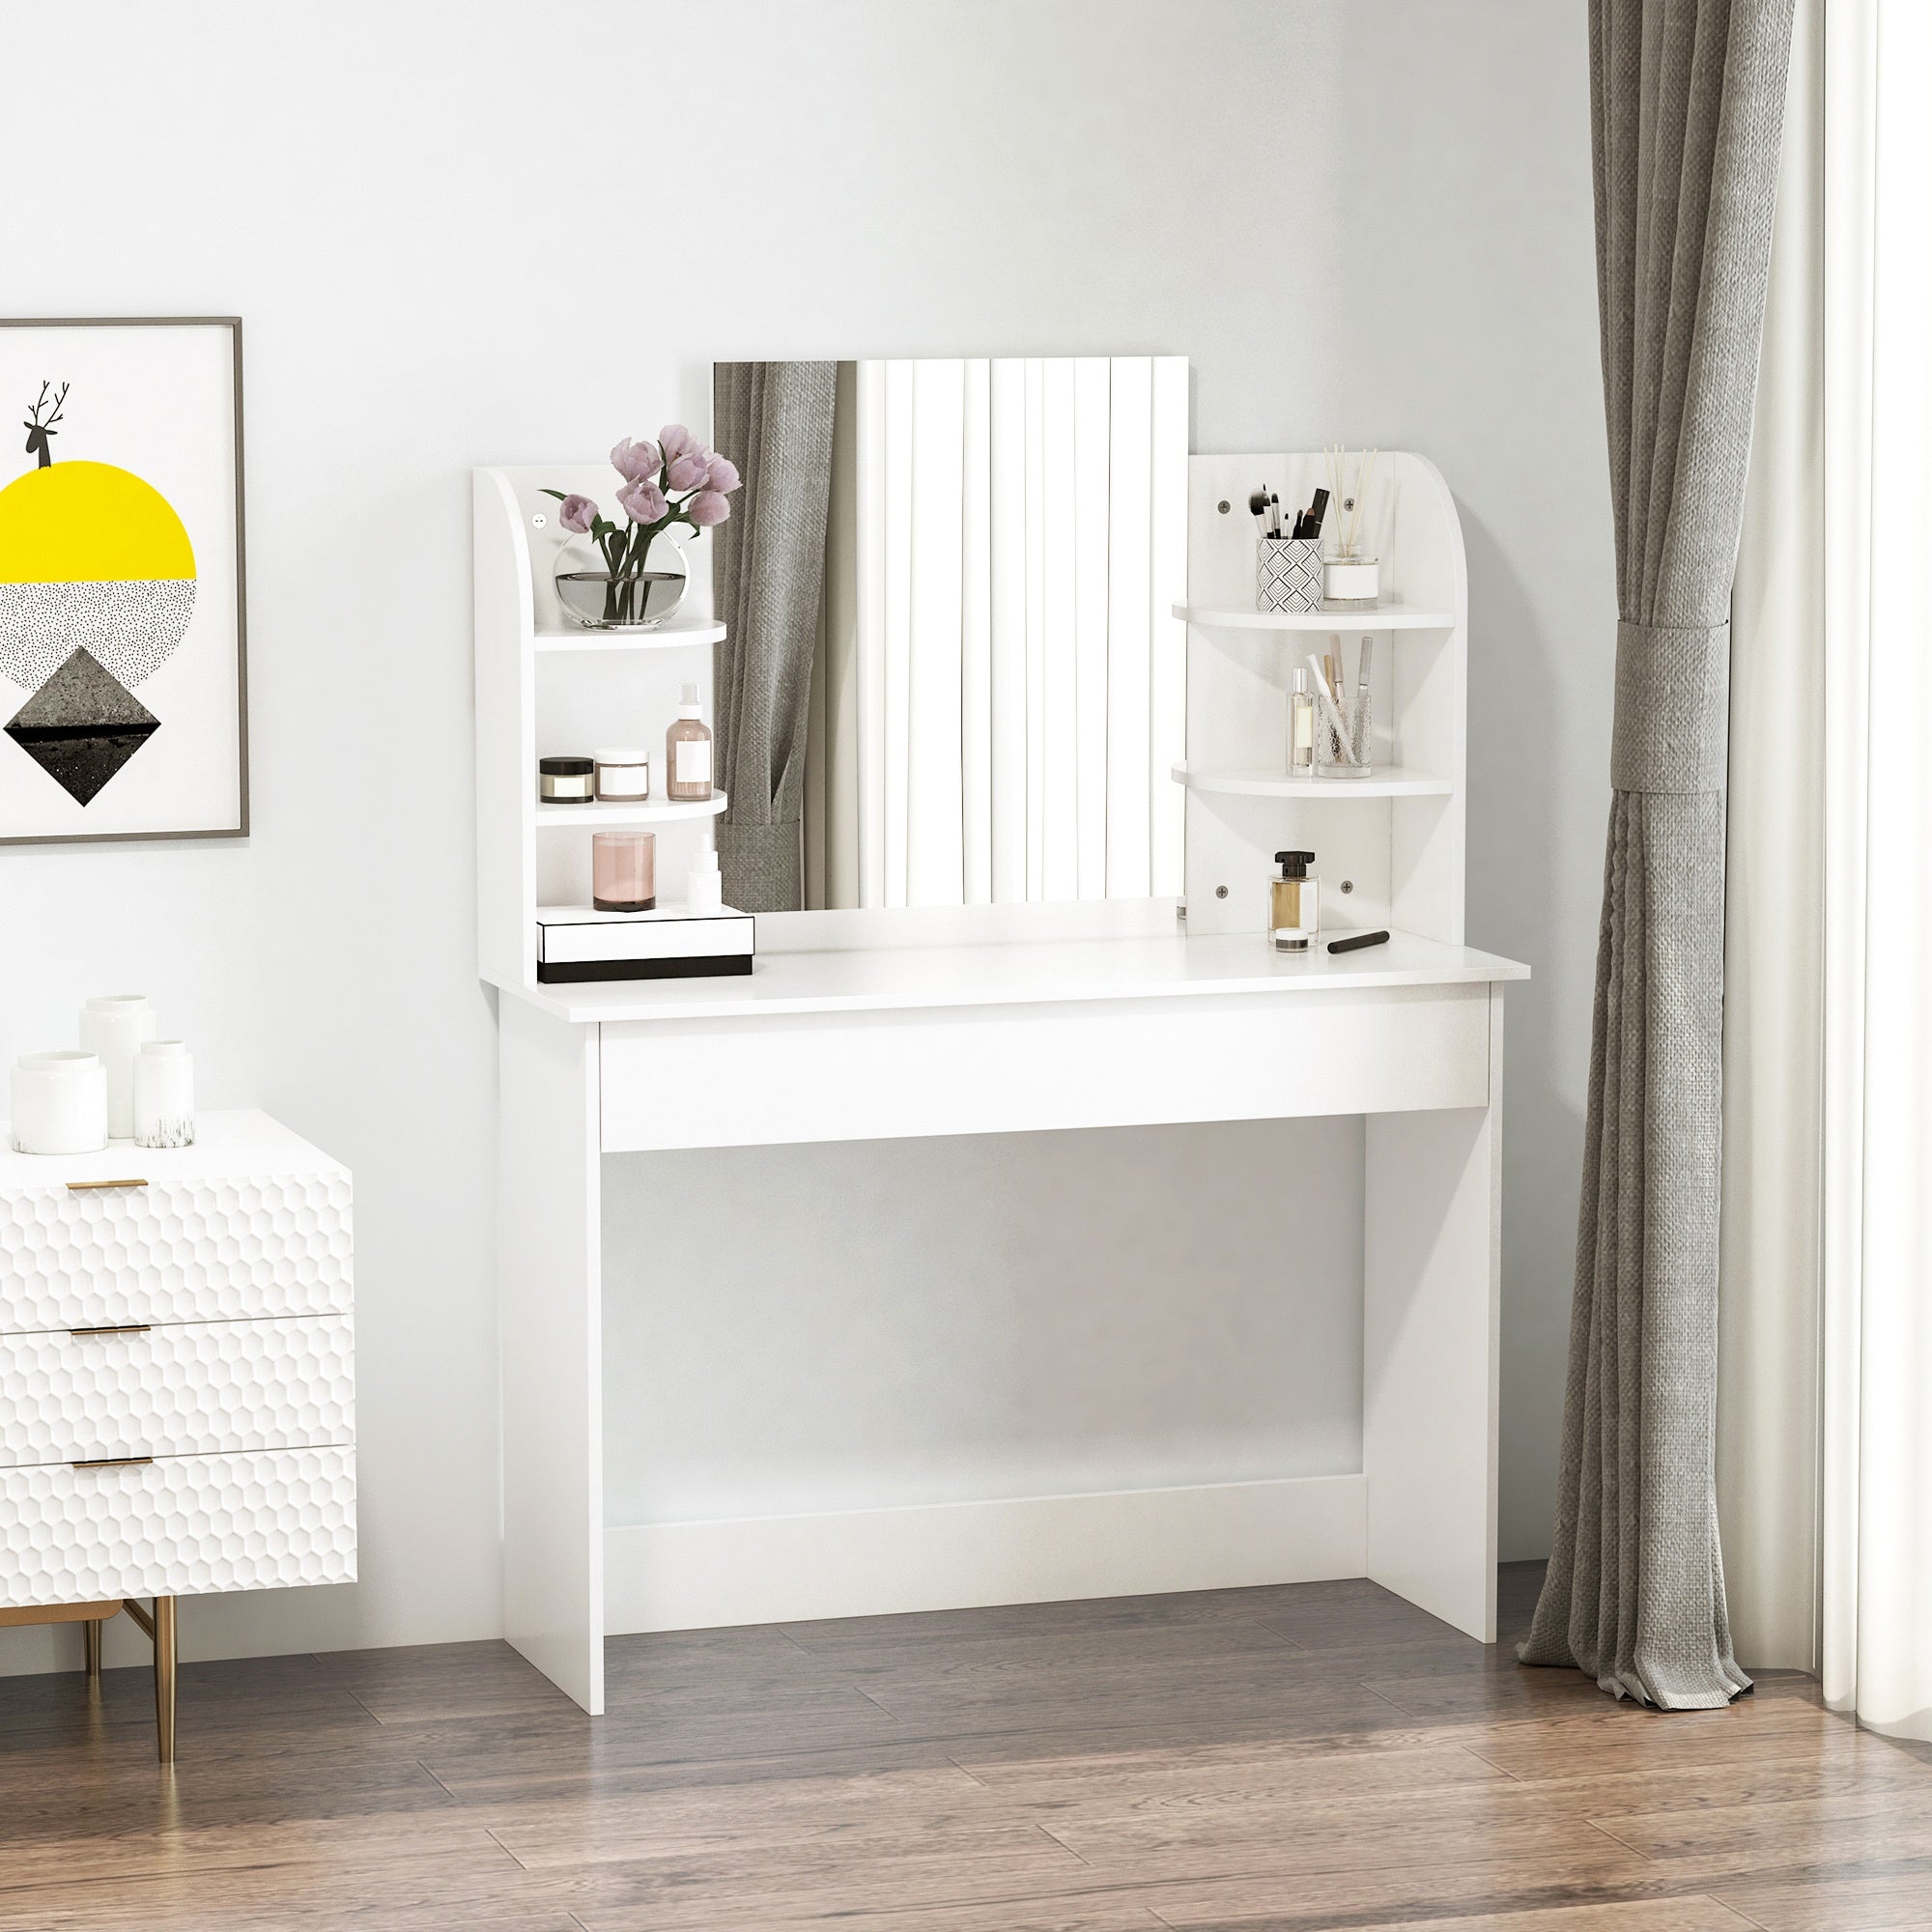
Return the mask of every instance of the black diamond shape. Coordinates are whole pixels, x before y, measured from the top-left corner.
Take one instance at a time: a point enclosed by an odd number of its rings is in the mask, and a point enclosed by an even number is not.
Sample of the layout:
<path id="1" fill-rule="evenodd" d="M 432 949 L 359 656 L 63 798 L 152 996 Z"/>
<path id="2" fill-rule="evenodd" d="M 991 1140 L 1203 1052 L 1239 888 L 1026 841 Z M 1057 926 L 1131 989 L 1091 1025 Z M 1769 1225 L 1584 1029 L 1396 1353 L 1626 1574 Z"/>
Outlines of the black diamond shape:
<path id="1" fill-rule="evenodd" d="M 156 719 L 84 648 L 76 649 L 6 725 L 5 731 L 82 806 L 88 805 L 159 726 Z"/>

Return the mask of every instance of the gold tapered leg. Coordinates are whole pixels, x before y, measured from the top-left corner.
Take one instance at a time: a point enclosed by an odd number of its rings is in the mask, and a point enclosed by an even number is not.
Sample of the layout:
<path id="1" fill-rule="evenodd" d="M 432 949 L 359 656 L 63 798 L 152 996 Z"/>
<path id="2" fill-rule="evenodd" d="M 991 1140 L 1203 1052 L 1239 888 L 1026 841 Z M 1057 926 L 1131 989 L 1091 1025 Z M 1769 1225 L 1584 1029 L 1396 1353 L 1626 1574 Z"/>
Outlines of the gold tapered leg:
<path id="1" fill-rule="evenodd" d="M 156 1597 L 154 1604 L 154 1654 L 159 1763 L 170 1767 L 175 1761 L 176 1683 L 176 1600 L 172 1597 Z"/>
<path id="2" fill-rule="evenodd" d="M 91 1618 L 84 1621 L 84 1660 L 86 1675 L 98 1683 L 101 1669 L 103 1620 Z"/>

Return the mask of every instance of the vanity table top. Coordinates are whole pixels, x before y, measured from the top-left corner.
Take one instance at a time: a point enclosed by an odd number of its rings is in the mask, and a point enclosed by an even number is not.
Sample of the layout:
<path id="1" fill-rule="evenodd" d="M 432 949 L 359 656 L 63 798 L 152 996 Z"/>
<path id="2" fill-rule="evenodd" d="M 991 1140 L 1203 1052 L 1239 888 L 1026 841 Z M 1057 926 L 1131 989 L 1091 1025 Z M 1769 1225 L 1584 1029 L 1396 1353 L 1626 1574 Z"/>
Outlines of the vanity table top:
<path id="1" fill-rule="evenodd" d="M 1473 984 L 1528 979 L 1527 964 L 1398 931 L 1388 944 L 1337 955 L 1326 952 L 1325 942 L 1345 934 L 1337 928 L 1310 954 L 1276 953 L 1259 934 L 1187 935 L 1183 931 L 1122 936 L 760 952 L 751 977 L 541 986 L 517 995 L 556 1017 L 582 1023 L 755 1017 L 811 1013 L 1262 993 L 1299 993 Z"/>

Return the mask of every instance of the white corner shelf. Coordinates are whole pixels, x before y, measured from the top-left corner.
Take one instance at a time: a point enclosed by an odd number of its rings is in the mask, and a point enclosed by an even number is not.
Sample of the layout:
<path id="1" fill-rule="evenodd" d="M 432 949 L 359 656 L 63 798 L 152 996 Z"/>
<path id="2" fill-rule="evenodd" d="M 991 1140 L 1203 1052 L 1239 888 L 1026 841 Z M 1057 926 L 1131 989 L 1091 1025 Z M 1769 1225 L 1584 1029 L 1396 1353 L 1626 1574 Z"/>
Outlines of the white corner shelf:
<path id="1" fill-rule="evenodd" d="M 662 747 L 680 682 L 698 682 L 701 721 L 715 728 L 716 651 L 727 631 L 709 607 L 710 532 L 697 532 L 681 548 L 692 586 L 682 608 L 652 629 L 608 632 L 574 624 L 558 601 L 554 582 L 554 545 L 532 540 L 554 524 L 555 490 L 594 497 L 612 482 L 608 465 L 563 462 L 476 469 L 472 474 L 476 748 L 478 957 L 482 978 L 503 989 L 526 993 L 536 988 L 539 904 L 587 895 L 590 831 L 656 831 L 660 872 L 681 878 L 691 852 L 714 846 L 726 794 L 689 804 L 658 796 L 643 803 L 544 802 L 537 780 L 540 755 L 621 741 Z"/>
<path id="2" fill-rule="evenodd" d="M 1456 945 L 1463 938 L 1466 803 L 1467 573 L 1455 499 L 1436 467 L 1413 451 L 1382 451 L 1360 535 L 1365 553 L 1380 558 L 1380 600 L 1300 611 L 1256 611 L 1256 540 L 1250 520 L 1231 514 L 1263 478 L 1297 504 L 1329 483 L 1329 459 L 1315 451 L 1190 456 L 1188 584 L 1172 609 L 1187 627 L 1187 743 L 1184 760 L 1162 759 L 1185 797 L 1184 878 L 1191 937 L 1262 928 L 1276 847 L 1313 850 L 1321 879 L 1350 881 L 1350 917 Z M 1376 759 L 1369 778 L 1291 777 L 1285 769 L 1294 671 L 1338 646 L 1350 697 L 1359 690 L 1367 651 Z"/>
<path id="3" fill-rule="evenodd" d="M 1175 616 L 1205 627 L 1277 632 L 1390 632 L 1409 630 L 1454 630 L 1462 620 L 1454 611 L 1395 604 L 1373 606 L 1327 606 L 1312 611 L 1260 611 L 1250 609 L 1215 608 L 1177 603 L 1172 608 Z"/>
<path id="4" fill-rule="evenodd" d="M 570 827 L 593 826 L 605 829 L 647 827 L 661 823 L 706 818 L 721 814 L 728 807 L 728 794 L 717 790 L 709 800 L 690 801 L 554 803 L 536 800 L 536 822 L 539 829 L 557 826 Z"/>
<path id="5" fill-rule="evenodd" d="M 573 627 L 567 631 L 538 631 L 532 637 L 532 647 L 538 654 L 593 651 L 636 651 L 711 645 L 724 639 L 725 625 L 710 618 L 672 618 L 653 629 L 617 632 Z"/>
<path id="6" fill-rule="evenodd" d="M 1451 779 L 1395 766 L 1378 766 L 1365 779 L 1297 778 L 1274 769 L 1194 770 L 1182 763 L 1172 768 L 1173 781 L 1196 792 L 1239 796 L 1333 801 L 1453 795 L 1456 788 Z"/>

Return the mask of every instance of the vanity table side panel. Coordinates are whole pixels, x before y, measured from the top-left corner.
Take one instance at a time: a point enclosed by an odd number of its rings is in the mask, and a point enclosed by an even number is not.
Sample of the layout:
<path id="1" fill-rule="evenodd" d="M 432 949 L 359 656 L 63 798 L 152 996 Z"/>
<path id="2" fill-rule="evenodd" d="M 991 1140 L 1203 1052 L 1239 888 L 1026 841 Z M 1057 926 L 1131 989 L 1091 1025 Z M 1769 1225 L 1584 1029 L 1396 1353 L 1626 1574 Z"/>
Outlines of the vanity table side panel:
<path id="1" fill-rule="evenodd" d="M 1490 1074 L 1490 986 L 1471 985 L 786 1016 L 781 1018 L 607 1023 L 601 1027 L 602 1149 L 611 1152 L 1486 1107 Z"/>

